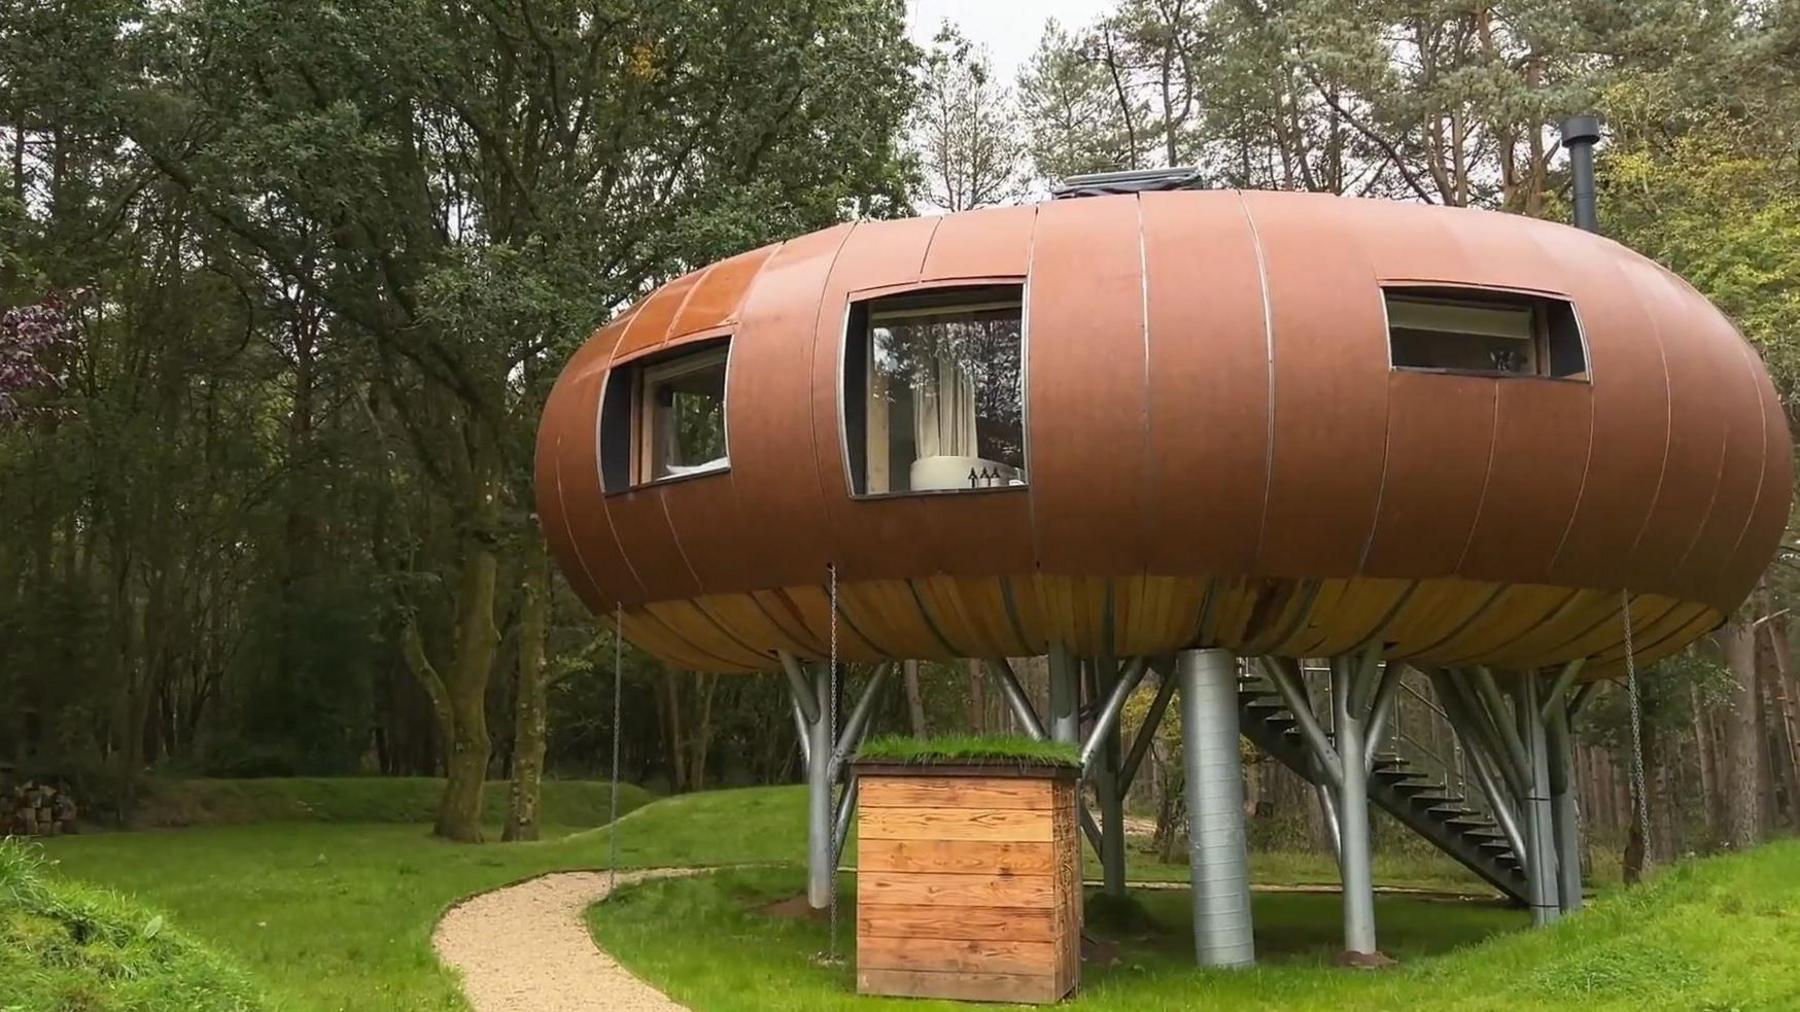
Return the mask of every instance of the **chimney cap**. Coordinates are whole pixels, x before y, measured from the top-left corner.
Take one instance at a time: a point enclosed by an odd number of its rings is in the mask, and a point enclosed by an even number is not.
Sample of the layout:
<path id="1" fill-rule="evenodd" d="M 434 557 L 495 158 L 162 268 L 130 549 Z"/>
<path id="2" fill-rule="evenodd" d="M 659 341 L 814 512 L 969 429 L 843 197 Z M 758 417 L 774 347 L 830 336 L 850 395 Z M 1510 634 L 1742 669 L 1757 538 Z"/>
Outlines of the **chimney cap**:
<path id="1" fill-rule="evenodd" d="M 1580 144 L 1593 144 L 1601 138 L 1601 125 L 1598 117 L 1590 114 L 1571 116 L 1563 121 L 1560 129 L 1563 147 L 1570 147 Z"/>

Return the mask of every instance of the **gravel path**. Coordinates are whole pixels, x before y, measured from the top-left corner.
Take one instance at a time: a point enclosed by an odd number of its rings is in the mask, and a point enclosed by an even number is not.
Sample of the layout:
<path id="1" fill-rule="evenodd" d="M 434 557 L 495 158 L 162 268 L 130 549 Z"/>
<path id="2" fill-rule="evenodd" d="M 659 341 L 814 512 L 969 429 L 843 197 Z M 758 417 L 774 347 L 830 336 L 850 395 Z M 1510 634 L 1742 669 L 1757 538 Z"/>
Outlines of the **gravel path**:
<path id="1" fill-rule="evenodd" d="M 582 916 L 586 908 L 609 894 L 609 876 L 603 872 L 570 872 L 549 874 L 474 897 L 450 909 L 435 928 L 433 943 L 441 961 L 461 973 L 463 990 L 475 1012 L 679 1012 L 684 1008 L 624 969 L 593 942 Z M 692 874 L 696 869 L 656 869 L 618 874 L 620 886 L 647 879 Z"/>

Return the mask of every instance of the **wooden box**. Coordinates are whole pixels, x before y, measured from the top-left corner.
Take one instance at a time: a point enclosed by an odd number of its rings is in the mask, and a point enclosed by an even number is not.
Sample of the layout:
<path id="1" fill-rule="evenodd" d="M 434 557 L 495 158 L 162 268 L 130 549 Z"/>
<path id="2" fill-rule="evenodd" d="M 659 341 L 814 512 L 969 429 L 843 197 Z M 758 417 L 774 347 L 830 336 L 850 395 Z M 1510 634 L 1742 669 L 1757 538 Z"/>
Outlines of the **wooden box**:
<path id="1" fill-rule="evenodd" d="M 857 976 L 859 994 L 1043 1003 L 1058 1002 L 1079 984 L 1082 903 L 1075 769 L 989 765 L 895 764 L 859 762 L 860 791 L 858 807 Z"/>

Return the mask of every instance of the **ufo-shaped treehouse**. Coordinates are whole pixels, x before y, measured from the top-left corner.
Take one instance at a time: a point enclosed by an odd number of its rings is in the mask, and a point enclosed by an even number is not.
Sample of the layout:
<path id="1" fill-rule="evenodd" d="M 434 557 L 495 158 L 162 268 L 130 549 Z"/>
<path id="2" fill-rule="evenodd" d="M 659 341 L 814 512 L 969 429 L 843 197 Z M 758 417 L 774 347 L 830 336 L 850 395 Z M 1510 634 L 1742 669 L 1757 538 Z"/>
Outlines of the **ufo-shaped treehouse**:
<path id="1" fill-rule="evenodd" d="M 1161 671 L 1160 711 L 1179 684 L 1189 751 L 1242 731 L 1336 799 L 1349 950 L 1373 953 L 1366 796 L 1548 919 L 1580 902 L 1573 805 L 1566 787 L 1567 719 L 1583 684 L 1671 654 L 1719 624 L 1749 594 L 1789 514 L 1791 444 L 1765 367 L 1724 316 L 1678 277 L 1614 242 L 1558 224 L 1488 212 L 1294 193 L 1170 191 L 1097 196 L 923 218 L 845 224 L 743 254 L 666 284 L 602 329 L 572 358 L 549 400 L 538 442 L 540 517 L 563 573 L 597 615 L 619 617 L 628 639 L 680 669 L 788 673 L 813 756 L 815 901 L 847 821 L 829 797 L 867 698 L 832 741 L 823 660 L 987 659 L 1028 729 L 1083 743 L 1103 824 L 1086 823 L 1116 888 L 1124 881 L 1118 801 L 1142 754 L 1119 739 L 1117 709 L 1147 669 Z M 1492 797 L 1478 821 L 1410 802 L 1419 786 L 1384 774 L 1375 751 L 1402 666 L 1427 672 Z M 1200 958 L 1225 964 L 1250 958 L 1235 766 L 1188 772 Z M 1002 659 L 1048 655 L 1053 711 L 1040 720 Z M 1297 659 L 1332 658 L 1331 722 L 1315 718 Z M 1241 657 L 1266 680 L 1240 685 Z"/>

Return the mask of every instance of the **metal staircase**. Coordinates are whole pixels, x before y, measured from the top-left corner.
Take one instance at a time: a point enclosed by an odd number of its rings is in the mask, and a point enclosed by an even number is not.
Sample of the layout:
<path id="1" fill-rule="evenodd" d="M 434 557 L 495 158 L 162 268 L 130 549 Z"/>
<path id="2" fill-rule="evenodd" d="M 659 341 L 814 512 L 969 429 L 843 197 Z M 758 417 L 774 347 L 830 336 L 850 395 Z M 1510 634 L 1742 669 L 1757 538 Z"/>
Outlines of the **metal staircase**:
<path id="1" fill-rule="evenodd" d="M 1527 881 L 1520 861 L 1498 825 L 1460 785 L 1452 787 L 1448 776 L 1423 768 L 1423 764 L 1393 752 L 1376 756 L 1368 780 L 1368 799 L 1515 901 L 1527 903 Z M 1319 783 L 1310 754 L 1280 693 L 1259 675 L 1246 675 L 1239 680 L 1240 733 L 1310 783 Z"/>

